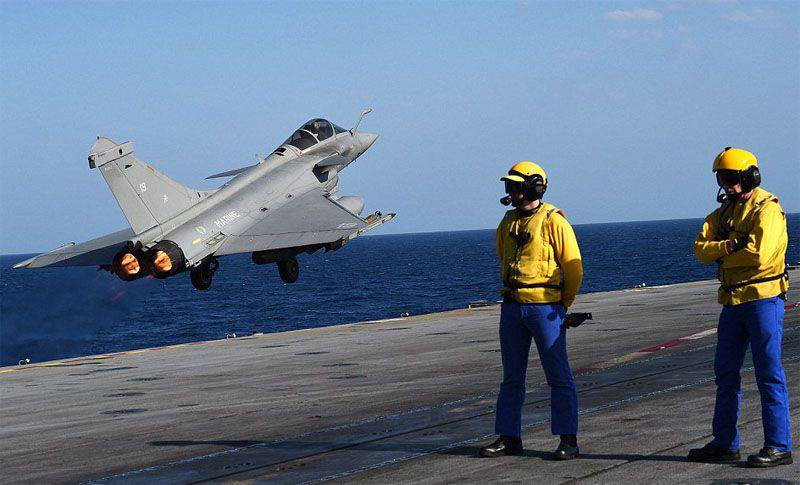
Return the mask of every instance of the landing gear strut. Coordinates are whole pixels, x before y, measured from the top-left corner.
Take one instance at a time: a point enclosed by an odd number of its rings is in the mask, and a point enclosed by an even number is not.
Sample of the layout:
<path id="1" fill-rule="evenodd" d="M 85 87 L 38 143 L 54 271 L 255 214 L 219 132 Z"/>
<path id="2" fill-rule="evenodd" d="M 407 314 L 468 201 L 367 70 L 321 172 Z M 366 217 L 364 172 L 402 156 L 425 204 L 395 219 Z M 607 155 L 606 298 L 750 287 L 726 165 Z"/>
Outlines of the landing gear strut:
<path id="1" fill-rule="evenodd" d="M 282 280 L 286 283 L 293 283 L 298 280 L 299 274 L 299 263 L 295 257 L 291 257 L 290 259 L 277 262 L 279 274 Z"/>
<path id="2" fill-rule="evenodd" d="M 210 288 L 214 272 L 218 269 L 219 264 L 216 258 L 210 257 L 202 262 L 202 263 L 190 271 L 190 279 L 194 287 L 199 290 L 203 291 Z"/>

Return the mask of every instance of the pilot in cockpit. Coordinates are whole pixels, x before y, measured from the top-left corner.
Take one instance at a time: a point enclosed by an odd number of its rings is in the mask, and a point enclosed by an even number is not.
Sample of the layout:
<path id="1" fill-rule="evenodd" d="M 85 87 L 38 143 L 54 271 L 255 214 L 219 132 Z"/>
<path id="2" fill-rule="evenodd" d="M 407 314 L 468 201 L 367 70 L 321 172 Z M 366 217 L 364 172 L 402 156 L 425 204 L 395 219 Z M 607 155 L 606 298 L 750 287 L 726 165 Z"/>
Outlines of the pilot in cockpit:
<path id="1" fill-rule="evenodd" d="M 303 128 L 309 131 L 315 135 L 320 141 L 329 138 L 334 133 L 330 125 L 326 120 L 320 119 L 315 119 L 306 124 Z"/>

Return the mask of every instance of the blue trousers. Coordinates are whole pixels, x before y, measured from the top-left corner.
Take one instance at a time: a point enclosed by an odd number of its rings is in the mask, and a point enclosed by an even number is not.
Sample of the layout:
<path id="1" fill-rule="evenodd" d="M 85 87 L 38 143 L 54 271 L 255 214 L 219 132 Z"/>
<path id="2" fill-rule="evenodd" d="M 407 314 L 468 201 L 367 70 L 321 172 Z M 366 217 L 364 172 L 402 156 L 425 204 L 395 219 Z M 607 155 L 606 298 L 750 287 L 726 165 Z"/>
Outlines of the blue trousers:
<path id="1" fill-rule="evenodd" d="M 566 333 L 561 327 L 565 314 L 565 308 L 560 304 L 531 304 L 503 303 L 501 309 L 500 336 L 503 370 L 503 379 L 498 397 L 495 430 L 495 434 L 517 437 L 521 436 L 521 411 L 525 396 L 525 382 L 531 339 L 535 341 L 548 384 L 551 390 L 551 430 L 553 434 L 577 434 L 578 425 L 577 406 L 577 394 L 566 351 Z"/>
<path id="2" fill-rule="evenodd" d="M 714 444 L 731 449 L 739 449 L 740 437 L 737 425 L 741 399 L 741 382 L 740 371 L 749 344 L 751 348 L 757 385 L 760 392 L 764 438 L 764 446 L 784 451 L 791 451 L 789 402 L 786 379 L 781 360 L 781 351 L 783 327 L 784 302 L 780 298 L 774 297 L 731 306 L 724 306 L 719 319 L 718 336 L 714 366 L 717 388 L 713 425 Z"/>

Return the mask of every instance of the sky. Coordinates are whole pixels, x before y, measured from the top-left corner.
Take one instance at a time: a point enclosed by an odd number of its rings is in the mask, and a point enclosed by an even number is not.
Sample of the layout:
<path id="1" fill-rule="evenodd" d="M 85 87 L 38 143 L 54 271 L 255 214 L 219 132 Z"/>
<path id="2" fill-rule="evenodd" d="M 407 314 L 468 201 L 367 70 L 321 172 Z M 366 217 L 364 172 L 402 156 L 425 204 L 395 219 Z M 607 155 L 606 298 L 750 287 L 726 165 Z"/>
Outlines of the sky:
<path id="1" fill-rule="evenodd" d="M 550 177 L 545 200 L 562 208 L 572 224 L 703 217 L 715 207 L 716 184 L 710 168 L 714 157 L 725 145 L 747 148 L 758 156 L 765 188 L 778 195 L 786 212 L 800 211 L 800 2 L 715 1 L 471 2 L 0 2 L 0 254 L 49 250 L 69 241 L 81 242 L 128 226 L 99 172 L 89 169 L 86 157 L 97 134 L 133 143 L 138 156 L 181 183 L 197 189 L 213 189 L 221 182 L 203 180 L 211 174 L 252 164 L 256 153 L 268 154 L 304 121 L 318 116 L 351 128 L 363 107 L 374 108 L 360 129 L 381 134 L 370 150 L 342 173 L 340 195 L 362 195 L 368 211 L 398 212 L 397 219 L 375 231 L 382 234 L 495 228 L 506 208 L 498 203 L 504 189 L 499 179 L 518 160 L 540 162 Z"/>

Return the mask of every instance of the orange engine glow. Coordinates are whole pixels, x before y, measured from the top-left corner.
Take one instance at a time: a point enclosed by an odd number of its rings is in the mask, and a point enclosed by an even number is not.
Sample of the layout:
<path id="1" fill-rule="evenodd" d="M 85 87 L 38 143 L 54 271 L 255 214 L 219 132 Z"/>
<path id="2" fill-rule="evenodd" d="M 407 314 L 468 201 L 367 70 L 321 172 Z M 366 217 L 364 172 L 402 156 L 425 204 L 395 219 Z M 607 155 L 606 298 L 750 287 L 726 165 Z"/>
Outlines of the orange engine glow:
<path id="1" fill-rule="evenodd" d="M 165 251 L 157 251 L 153 260 L 153 265 L 158 271 L 163 273 L 167 273 L 172 270 L 173 265 L 172 261 Z"/>
<path id="2" fill-rule="evenodd" d="M 122 257 L 119 262 L 119 267 L 121 271 L 130 276 L 135 275 L 139 273 L 141 269 L 138 259 L 134 255 L 130 253 L 125 253 Z"/>

